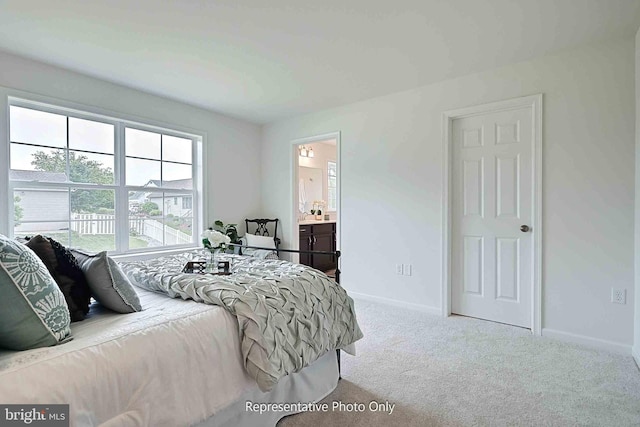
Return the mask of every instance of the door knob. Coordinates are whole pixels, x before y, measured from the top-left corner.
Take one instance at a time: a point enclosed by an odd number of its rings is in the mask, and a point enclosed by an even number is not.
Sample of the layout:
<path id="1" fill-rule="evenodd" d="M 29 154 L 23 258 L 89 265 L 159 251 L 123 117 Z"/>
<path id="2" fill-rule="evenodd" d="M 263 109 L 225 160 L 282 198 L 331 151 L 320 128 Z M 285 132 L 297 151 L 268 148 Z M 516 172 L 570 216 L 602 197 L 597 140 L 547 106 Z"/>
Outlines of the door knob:
<path id="1" fill-rule="evenodd" d="M 530 231 L 530 227 L 527 225 L 521 225 L 520 227 L 520 231 L 522 232 L 526 232 Z"/>

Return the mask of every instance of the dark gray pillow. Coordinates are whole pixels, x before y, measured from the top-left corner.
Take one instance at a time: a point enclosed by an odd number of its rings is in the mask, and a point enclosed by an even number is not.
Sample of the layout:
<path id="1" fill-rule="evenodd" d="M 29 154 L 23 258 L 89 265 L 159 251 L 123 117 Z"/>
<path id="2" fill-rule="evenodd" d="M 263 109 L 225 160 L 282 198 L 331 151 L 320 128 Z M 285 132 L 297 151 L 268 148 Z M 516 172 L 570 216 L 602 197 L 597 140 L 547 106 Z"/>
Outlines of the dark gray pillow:
<path id="1" fill-rule="evenodd" d="M 43 262 L 64 295 L 70 314 L 72 322 L 83 320 L 89 311 L 90 300 L 91 296 L 90 291 L 83 273 L 77 264 L 75 257 L 63 246 L 58 242 L 53 239 L 45 237 L 41 235 L 36 235 L 25 243 Z"/>
<path id="2" fill-rule="evenodd" d="M 129 313 L 143 311 L 138 297 L 131 283 L 117 263 L 103 252 L 93 255 L 74 249 L 71 250 L 84 274 L 90 289 L 93 296 L 99 303 L 112 310 L 121 313 Z"/>

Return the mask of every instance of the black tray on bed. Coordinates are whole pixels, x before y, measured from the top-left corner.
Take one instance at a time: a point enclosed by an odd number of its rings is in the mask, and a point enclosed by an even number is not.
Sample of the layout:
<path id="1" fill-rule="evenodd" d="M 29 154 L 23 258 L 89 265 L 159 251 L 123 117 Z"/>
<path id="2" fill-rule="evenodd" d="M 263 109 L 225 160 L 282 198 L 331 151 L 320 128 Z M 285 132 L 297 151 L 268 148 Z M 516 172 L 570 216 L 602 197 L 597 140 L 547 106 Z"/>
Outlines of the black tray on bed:
<path id="1" fill-rule="evenodd" d="M 229 271 L 209 272 L 207 270 L 207 260 L 193 260 L 187 262 L 184 266 L 182 270 L 183 273 L 193 274 L 212 275 L 229 275 L 233 274 Z M 228 271 L 229 265 L 228 260 L 220 263 L 226 263 L 226 268 Z"/>

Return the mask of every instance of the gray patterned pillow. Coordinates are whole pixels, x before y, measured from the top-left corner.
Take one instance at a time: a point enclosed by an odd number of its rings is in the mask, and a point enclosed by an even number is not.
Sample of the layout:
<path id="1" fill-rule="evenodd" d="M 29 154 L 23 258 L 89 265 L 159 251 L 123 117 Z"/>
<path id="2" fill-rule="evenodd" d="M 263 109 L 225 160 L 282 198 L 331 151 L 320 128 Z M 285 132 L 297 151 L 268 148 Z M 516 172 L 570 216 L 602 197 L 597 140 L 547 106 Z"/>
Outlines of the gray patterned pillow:
<path id="1" fill-rule="evenodd" d="M 70 321 L 69 310 L 62 293 L 41 260 L 30 249 L 18 242 L 0 235 L 0 346 L 12 350 L 22 350 L 55 345 L 65 340 L 70 334 Z"/>
<path id="2" fill-rule="evenodd" d="M 143 311 L 138 297 L 131 283 L 116 262 L 108 256 L 106 252 L 102 252 L 92 255 L 71 248 L 71 252 L 75 257 L 80 267 L 84 274 L 92 294 L 97 301 L 104 306 L 114 311 L 121 313 L 129 313 Z"/>

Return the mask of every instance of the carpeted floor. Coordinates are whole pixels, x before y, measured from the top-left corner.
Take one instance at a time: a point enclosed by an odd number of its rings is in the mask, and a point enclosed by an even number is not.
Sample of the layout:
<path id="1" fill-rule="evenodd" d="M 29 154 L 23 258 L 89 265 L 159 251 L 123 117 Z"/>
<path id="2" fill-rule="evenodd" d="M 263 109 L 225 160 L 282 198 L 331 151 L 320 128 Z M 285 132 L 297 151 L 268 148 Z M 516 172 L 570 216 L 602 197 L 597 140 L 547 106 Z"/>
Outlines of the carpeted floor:
<path id="1" fill-rule="evenodd" d="M 342 355 L 342 378 L 336 390 L 323 401 L 329 403 L 365 403 L 365 412 L 334 411 L 296 414 L 285 418 L 277 424 L 281 427 L 304 426 L 332 427 L 337 426 L 535 426 L 640 426 L 640 372 L 631 357 L 611 353 L 531 335 L 528 330 L 475 319 L 455 316 L 447 319 L 432 315 L 356 300 L 358 319 L 365 336 L 357 345 L 358 356 Z M 392 413 L 371 411 L 368 404 L 373 401 L 393 403 L 395 407 Z"/>

